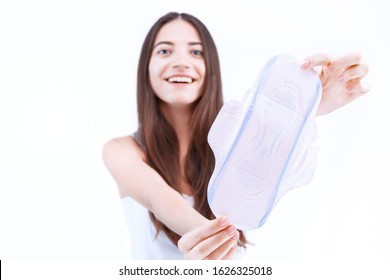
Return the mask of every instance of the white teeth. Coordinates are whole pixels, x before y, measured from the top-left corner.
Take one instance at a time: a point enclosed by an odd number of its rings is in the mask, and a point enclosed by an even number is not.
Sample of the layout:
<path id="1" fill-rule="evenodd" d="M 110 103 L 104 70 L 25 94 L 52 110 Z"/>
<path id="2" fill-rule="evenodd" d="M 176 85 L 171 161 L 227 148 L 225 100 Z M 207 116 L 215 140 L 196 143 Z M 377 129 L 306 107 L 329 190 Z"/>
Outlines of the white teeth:
<path id="1" fill-rule="evenodd" d="M 182 83 L 192 83 L 192 78 L 186 77 L 172 77 L 168 79 L 168 82 L 173 83 L 173 82 Z"/>

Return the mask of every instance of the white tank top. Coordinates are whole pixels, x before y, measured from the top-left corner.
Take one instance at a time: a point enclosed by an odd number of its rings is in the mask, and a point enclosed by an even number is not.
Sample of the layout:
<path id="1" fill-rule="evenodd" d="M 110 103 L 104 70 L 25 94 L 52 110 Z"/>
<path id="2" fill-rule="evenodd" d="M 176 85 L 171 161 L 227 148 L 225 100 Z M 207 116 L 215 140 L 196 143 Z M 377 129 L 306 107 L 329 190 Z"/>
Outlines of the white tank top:
<path id="1" fill-rule="evenodd" d="M 122 200 L 126 222 L 129 232 L 131 252 L 133 258 L 139 260 L 157 259 L 176 260 L 184 259 L 184 255 L 168 238 L 162 231 L 156 236 L 156 229 L 150 218 L 148 210 L 130 197 L 126 195 Z M 193 197 L 183 195 L 184 199 L 187 200 L 190 205 L 193 206 Z"/>

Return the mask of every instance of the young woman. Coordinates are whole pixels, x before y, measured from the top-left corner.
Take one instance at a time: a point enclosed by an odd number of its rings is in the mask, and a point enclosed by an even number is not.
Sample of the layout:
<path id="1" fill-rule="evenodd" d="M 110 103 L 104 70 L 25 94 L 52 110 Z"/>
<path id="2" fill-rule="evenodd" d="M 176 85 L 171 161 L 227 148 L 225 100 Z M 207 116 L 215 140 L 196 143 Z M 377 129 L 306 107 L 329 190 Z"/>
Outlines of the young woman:
<path id="1" fill-rule="evenodd" d="M 135 134 L 110 140 L 104 147 L 103 158 L 106 166 L 116 181 L 125 209 L 132 236 L 133 257 L 140 259 L 228 259 L 233 258 L 238 248 L 245 246 L 246 240 L 244 235 L 229 223 L 228 217 L 215 217 L 211 211 L 207 201 L 207 187 L 214 168 L 214 157 L 207 141 L 207 135 L 212 124 L 223 104 L 220 69 L 216 46 L 206 27 L 196 18 L 187 14 L 169 13 L 158 20 L 149 31 L 142 48 L 138 66 L 137 97 L 139 127 Z M 367 73 L 368 66 L 360 63 L 360 54 L 353 54 L 333 60 L 325 54 L 318 54 L 308 57 L 302 64 L 302 68 L 320 67 L 319 73 L 323 88 L 323 96 L 317 111 L 318 115 L 330 112 L 350 102 L 368 91 L 361 86 L 360 81 Z"/>

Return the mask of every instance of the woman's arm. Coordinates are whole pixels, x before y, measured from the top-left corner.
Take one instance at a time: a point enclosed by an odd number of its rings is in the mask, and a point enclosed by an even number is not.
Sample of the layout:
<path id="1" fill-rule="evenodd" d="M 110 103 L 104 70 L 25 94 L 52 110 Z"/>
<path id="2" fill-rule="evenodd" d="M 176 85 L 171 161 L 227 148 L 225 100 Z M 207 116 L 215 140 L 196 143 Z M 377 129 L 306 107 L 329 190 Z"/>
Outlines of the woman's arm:
<path id="1" fill-rule="evenodd" d="M 103 160 L 107 168 L 117 183 L 121 197 L 129 196 L 148 209 L 163 223 L 176 233 L 182 235 L 196 227 L 200 226 L 208 220 L 190 206 L 177 191 L 171 188 L 155 170 L 145 163 L 143 151 L 138 145 L 132 137 L 123 137 L 111 140 L 104 145 L 103 152 Z"/>
<path id="2" fill-rule="evenodd" d="M 230 224 L 226 217 L 220 217 L 211 221 L 205 218 L 186 202 L 182 196 L 168 185 L 158 173 L 145 163 L 144 155 L 142 150 L 132 137 L 124 137 L 111 140 L 105 144 L 103 151 L 103 160 L 107 168 L 117 183 L 121 197 L 130 196 L 153 213 L 158 219 L 172 230 L 183 237 L 179 242 L 179 249 L 184 253 L 186 258 L 191 259 L 227 259 L 233 256 L 237 243 L 239 237 L 239 233 L 235 227 Z"/>

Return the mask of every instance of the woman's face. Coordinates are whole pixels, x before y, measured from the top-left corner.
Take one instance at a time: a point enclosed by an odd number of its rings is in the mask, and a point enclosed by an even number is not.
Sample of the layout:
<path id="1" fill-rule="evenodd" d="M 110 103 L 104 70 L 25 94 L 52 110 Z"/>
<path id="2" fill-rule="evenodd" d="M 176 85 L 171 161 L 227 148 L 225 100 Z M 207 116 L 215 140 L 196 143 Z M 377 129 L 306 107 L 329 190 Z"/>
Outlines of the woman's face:
<path id="1" fill-rule="evenodd" d="M 152 87 L 156 94 L 161 100 L 169 105 L 175 106 L 180 105 L 188 105 L 197 100 L 200 96 L 206 70 L 203 55 L 203 48 L 202 43 L 196 30 L 191 24 L 184 20 L 177 19 L 170 22 L 163 26 L 158 33 L 155 42 L 149 66 L 149 74 Z"/>

